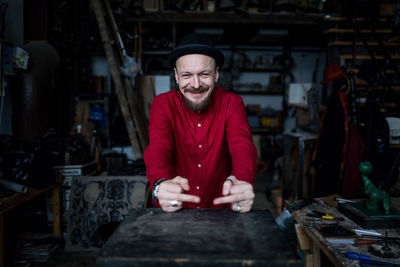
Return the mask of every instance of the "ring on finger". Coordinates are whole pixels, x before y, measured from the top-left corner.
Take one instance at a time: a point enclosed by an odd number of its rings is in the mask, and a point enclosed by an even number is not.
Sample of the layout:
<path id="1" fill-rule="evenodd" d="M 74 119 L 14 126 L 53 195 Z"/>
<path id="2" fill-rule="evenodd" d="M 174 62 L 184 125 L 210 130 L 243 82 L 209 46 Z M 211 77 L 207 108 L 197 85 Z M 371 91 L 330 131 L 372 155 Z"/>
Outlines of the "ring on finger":
<path id="1" fill-rule="evenodd" d="M 242 208 L 239 202 L 236 203 L 237 207 L 237 211 L 240 212 Z"/>
<path id="2" fill-rule="evenodd" d="M 231 182 L 232 186 L 233 184 L 233 180 L 229 178 L 228 178 L 225 180 Z"/>
<path id="3" fill-rule="evenodd" d="M 172 207 L 177 207 L 178 205 L 178 201 L 176 200 L 172 200 L 170 203 Z"/>

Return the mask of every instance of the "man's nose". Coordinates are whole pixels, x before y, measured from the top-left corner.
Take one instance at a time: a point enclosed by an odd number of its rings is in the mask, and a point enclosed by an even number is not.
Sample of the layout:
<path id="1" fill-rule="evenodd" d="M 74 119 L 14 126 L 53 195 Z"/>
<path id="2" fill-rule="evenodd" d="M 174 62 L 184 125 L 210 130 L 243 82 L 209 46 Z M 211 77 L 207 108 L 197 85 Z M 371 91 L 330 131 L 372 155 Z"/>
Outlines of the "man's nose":
<path id="1" fill-rule="evenodd" d="M 198 88 L 200 87 L 200 82 L 201 84 L 199 77 L 196 75 L 194 75 L 192 81 L 192 87 L 197 89 Z"/>

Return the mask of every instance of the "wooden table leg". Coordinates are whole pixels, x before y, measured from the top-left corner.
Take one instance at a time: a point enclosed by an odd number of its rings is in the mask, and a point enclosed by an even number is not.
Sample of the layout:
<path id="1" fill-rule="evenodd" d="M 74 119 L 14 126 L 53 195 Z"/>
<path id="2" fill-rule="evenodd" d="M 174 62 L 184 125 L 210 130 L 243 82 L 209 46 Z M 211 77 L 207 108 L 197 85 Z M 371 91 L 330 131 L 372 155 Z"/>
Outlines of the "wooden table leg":
<path id="1" fill-rule="evenodd" d="M 298 245 L 303 257 L 305 267 L 312 267 L 314 266 L 312 253 L 313 243 L 312 239 L 308 236 L 300 225 L 301 224 L 295 224 L 295 228 L 298 242 Z"/>
<path id="2" fill-rule="evenodd" d="M 4 249 L 4 215 L 1 211 L 0 213 L 0 267 L 4 267 L 5 266 L 5 262 L 4 257 L 5 256 Z"/>
<path id="3" fill-rule="evenodd" d="M 61 235 L 61 205 L 60 201 L 61 189 L 61 185 L 57 183 L 53 189 L 52 192 L 53 212 L 53 234 L 57 235 Z"/>
<path id="4" fill-rule="evenodd" d="M 315 267 L 319 267 L 321 266 L 320 253 L 320 249 L 317 245 L 316 242 L 313 242 L 312 252 L 313 262 L 313 266 Z"/>

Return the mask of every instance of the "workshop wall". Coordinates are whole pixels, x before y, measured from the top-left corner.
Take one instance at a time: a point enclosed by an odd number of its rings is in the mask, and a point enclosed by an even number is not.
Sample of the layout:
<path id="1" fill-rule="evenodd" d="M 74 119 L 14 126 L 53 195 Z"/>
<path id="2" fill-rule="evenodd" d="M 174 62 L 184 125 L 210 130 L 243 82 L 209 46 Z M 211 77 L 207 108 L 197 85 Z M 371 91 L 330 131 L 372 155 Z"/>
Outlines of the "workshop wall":
<path id="1" fill-rule="evenodd" d="M 4 38 L 4 41 L 16 45 L 22 45 L 23 43 L 24 28 L 23 27 L 23 0 L 1 0 L 0 3 L 7 3 L 8 5 L 6 10 Z M 5 95 L 3 96 L 0 95 L 0 134 L 12 135 L 12 107 L 11 88 L 6 86 Z"/>

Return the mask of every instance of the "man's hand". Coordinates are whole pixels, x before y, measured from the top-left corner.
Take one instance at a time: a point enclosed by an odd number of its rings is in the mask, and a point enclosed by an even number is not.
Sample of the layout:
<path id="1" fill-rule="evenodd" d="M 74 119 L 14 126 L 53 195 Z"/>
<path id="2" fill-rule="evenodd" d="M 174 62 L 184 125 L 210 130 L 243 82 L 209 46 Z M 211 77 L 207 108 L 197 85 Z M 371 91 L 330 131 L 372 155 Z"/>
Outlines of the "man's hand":
<path id="1" fill-rule="evenodd" d="M 216 198 L 213 202 L 216 205 L 220 204 L 231 203 L 231 208 L 235 211 L 244 213 L 250 211 L 253 204 L 254 199 L 255 195 L 253 189 L 253 185 L 247 182 L 238 180 L 236 177 L 231 175 L 226 180 L 223 185 L 223 197 Z"/>
<path id="2" fill-rule="evenodd" d="M 189 184 L 187 179 L 179 176 L 177 176 L 170 180 L 166 180 L 159 185 L 159 191 L 157 196 L 160 206 L 164 211 L 169 212 L 173 212 L 178 210 L 182 208 L 182 202 L 190 202 L 199 203 L 201 199 L 197 196 L 182 193 L 190 189 Z"/>

